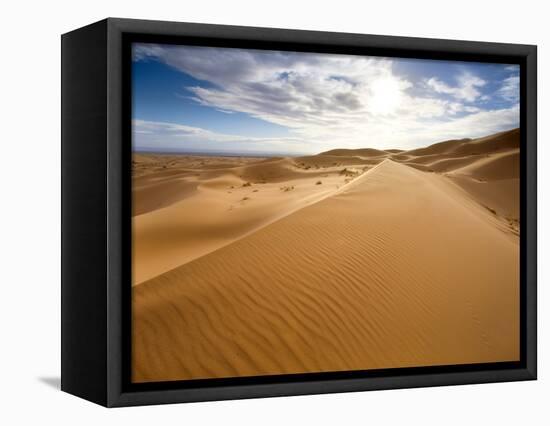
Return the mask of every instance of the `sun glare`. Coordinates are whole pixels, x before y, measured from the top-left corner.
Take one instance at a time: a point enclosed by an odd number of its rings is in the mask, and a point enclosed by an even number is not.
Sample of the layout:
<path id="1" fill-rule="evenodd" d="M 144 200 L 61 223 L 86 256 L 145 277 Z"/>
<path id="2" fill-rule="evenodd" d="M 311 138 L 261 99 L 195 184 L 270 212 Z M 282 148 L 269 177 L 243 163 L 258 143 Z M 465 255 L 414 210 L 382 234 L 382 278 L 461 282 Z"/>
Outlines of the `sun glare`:
<path id="1" fill-rule="evenodd" d="M 397 80 L 385 77 L 374 81 L 371 86 L 371 97 L 369 101 L 370 111 L 376 114 L 389 114 L 394 112 L 400 105 L 402 97 L 401 89 Z"/>

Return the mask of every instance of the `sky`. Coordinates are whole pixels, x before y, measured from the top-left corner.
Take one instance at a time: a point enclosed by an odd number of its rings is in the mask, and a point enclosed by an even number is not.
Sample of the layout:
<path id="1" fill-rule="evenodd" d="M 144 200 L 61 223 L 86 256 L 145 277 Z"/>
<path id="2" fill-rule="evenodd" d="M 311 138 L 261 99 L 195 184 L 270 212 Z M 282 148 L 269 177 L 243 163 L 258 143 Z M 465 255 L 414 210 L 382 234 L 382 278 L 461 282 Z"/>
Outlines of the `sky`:
<path id="1" fill-rule="evenodd" d="M 450 139 L 479 137 L 519 126 L 519 65 L 375 57 L 347 55 L 138 43 L 133 45 L 132 72 L 132 137 L 134 151 L 206 153 L 296 155 L 317 153 L 337 148 L 411 149 Z"/>

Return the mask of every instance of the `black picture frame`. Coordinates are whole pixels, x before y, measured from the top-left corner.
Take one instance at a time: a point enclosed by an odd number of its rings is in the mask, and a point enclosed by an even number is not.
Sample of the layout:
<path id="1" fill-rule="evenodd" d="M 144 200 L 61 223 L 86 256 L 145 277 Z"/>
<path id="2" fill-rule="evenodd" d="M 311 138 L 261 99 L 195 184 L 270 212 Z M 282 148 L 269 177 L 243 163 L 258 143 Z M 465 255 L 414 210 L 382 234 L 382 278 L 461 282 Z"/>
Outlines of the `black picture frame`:
<path id="1" fill-rule="evenodd" d="M 537 361 L 536 322 L 537 260 L 537 170 L 537 46 L 524 45 L 382 36 L 109 18 L 63 35 L 62 40 L 62 379 L 62 390 L 108 407 L 200 401 L 451 385 L 536 379 Z M 130 193 L 130 42 L 141 41 L 279 50 L 287 50 L 520 64 L 520 168 L 521 234 L 520 243 L 520 362 L 433 367 L 421 367 L 355 372 L 325 373 L 136 384 L 130 383 L 130 246 L 131 236 L 130 213 L 131 206 Z"/>

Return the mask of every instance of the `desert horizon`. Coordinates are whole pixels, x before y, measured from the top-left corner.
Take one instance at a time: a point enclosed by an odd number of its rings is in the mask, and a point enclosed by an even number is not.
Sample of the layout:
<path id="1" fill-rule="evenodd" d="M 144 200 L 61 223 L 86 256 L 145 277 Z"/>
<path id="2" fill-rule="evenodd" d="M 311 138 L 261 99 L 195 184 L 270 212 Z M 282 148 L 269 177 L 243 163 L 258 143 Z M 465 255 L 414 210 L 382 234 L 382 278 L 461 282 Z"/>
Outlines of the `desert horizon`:
<path id="1" fill-rule="evenodd" d="M 132 381 L 141 382 L 480 363 L 519 360 L 519 149 L 519 128 L 476 138 L 450 140 L 408 150 L 371 148 L 333 149 L 314 155 L 277 157 L 134 152 L 132 162 L 133 233 L 132 300 Z"/>

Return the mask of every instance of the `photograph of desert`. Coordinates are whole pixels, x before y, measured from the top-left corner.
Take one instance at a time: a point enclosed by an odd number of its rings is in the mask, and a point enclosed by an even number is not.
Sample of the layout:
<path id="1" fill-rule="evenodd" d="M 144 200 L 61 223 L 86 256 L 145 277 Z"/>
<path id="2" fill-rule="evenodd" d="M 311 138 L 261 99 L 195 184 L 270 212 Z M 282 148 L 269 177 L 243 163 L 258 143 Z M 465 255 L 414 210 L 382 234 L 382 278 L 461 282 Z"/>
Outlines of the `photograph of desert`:
<path id="1" fill-rule="evenodd" d="M 519 207 L 520 173 L 519 70 L 515 66 L 303 53 L 141 44 L 134 46 L 133 75 L 132 234 L 132 381 L 138 383 L 167 381 L 519 361 Z"/>

